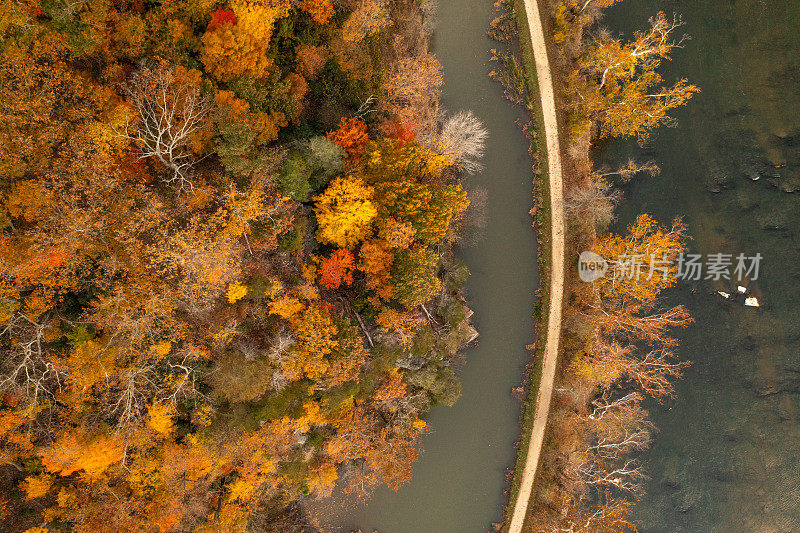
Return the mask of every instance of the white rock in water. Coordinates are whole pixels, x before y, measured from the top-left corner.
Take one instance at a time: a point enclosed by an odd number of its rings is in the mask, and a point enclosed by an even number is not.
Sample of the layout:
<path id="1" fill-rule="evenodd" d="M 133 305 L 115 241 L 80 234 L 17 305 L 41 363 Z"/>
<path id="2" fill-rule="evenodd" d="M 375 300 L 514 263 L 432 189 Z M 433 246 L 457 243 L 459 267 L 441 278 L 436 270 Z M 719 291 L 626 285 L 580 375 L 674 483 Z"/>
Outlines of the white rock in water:
<path id="1" fill-rule="evenodd" d="M 718 291 L 718 294 L 727 299 L 731 298 L 730 297 L 730 294 L 726 292 L 722 291 Z"/>
<path id="2" fill-rule="evenodd" d="M 745 299 L 745 303 L 744 304 L 745 306 L 754 307 L 759 307 L 759 303 L 756 297 L 749 297 Z"/>
<path id="3" fill-rule="evenodd" d="M 743 286 L 739 285 L 737 288 L 738 292 L 744 294 L 747 290 L 747 288 Z"/>

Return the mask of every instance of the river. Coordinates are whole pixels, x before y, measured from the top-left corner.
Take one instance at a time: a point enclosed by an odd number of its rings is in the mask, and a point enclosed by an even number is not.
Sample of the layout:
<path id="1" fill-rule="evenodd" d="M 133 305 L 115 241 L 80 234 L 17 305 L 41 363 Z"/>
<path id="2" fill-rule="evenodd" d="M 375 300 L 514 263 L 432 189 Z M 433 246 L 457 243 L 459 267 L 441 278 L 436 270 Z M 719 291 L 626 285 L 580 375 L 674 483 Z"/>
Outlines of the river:
<path id="1" fill-rule="evenodd" d="M 627 0 L 609 11 L 603 24 L 628 38 L 657 11 L 678 12 L 686 23 L 681 29 L 692 37 L 664 68 L 665 81 L 685 76 L 704 90 L 677 114 L 677 128 L 661 128 L 644 149 L 626 142 L 601 143 L 595 158 L 597 164 L 621 162 L 632 156 L 639 160 L 654 159 L 663 168 L 659 177 L 637 180 L 627 187 L 618 225 L 622 227 L 638 213 L 647 211 L 663 222 L 682 215 L 694 240 L 689 244 L 694 253 L 763 254 L 759 279 L 750 286 L 763 305 L 757 309 L 744 307 L 712 294 L 716 290 L 730 291 L 727 285 L 713 285 L 708 281 L 684 282 L 669 295 L 670 302 L 687 304 L 697 323 L 681 333 L 680 357 L 694 362 L 677 388 L 677 399 L 649 407 L 659 431 L 653 446 L 643 457 L 651 478 L 644 498 L 637 504 L 634 519 L 642 532 L 800 532 L 800 255 L 800 196 L 800 170 L 800 3 L 796 0 Z"/>
<path id="2" fill-rule="evenodd" d="M 510 396 L 512 388 L 520 385 L 525 365 L 530 357 L 524 347 L 534 341 L 534 292 L 538 284 L 536 242 L 528 212 L 532 206 L 532 164 L 520 125 L 528 121 L 523 111 L 504 100 L 501 87 L 487 76 L 496 65 L 489 63 L 489 49 L 496 44 L 486 34 L 492 15 L 491 1 L 445 0 L 439 1 L 439 18 L 433 47 L 444 69 L 444 107 L 451 112 L 471 108 L 489 129 L 483 172 L 465 178 L 465 188 L 482 188 L 487 192 L 486 224 L 474 245 L 462 245 L 458 251 L 472 272 L 465 289 L 480 337 L 476 346 L 465 351 L 466 363 L 458 373 L 463 385 L 463 394 L 454 407 L 437 407 L 426 418 L 431 432 L 423 438 L 423 453 L 413 468 L 413 480 L 395 492 L 382 486 L 366 505 L 349 501 L 326 513 L 333 530 L 347 532 L 358 527 L 367 533 L 377 529 L 382 533 L 445 533 L 486 532 L 494 521 L 501 521 L 507 470 L 514 464 L 520 404 Z"/>

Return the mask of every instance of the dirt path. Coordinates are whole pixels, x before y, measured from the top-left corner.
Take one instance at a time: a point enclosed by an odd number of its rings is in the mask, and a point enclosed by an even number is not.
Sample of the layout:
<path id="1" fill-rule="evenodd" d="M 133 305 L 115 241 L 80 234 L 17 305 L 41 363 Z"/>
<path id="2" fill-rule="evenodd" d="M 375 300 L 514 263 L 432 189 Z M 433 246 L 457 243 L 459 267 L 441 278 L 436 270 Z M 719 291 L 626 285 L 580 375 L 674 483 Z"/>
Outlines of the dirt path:
<path id="1" fill-rule="evenodd" d="M 565 229 L 561 156 L 553 85 L 542 20 L 537 0 L 524 0 L 535 60 L 543 114 L 548 158 L 549 182 L 551 201 L 551 229 L 552 233 L 551 282 L 549 294 L 550 301 L 547 334 L 542 372 L 529 444 L 521 482 L 508 531 L 512 533 L 520 533 L 524 523 L 544 439 L 556 371 L 560 340 L 564 285 L 565 249 Z"/>

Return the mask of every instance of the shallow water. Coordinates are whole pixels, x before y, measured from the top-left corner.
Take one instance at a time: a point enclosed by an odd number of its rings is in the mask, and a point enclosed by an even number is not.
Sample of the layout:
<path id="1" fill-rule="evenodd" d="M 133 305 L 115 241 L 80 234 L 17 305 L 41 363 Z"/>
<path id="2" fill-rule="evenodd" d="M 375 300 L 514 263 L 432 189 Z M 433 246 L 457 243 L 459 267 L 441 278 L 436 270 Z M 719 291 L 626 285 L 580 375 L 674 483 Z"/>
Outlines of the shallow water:
<path id="1" fill-rule="evenodd" d="M 619 224 L 627 223 L 639 212 L 649 212 L 663 222 L 682 215 L 694 240 L 689 244 L 694 253 L 762 253 L 760 278 L 749 286 L 762 303 L 760 309 L 744 308 L 711 293 L 728 287 L 707 282 L 685 282 L 668 296 L 672 302 L 686 304 L 697 322 L 681 334 L 680 356 L 693 362 L 678 387 L 676 399 L 650 408 L 660 432 L 644 459 L 651 476 L 647 494 L 637 506 L 634 519 L 642 532 L 779 532 L 800 531 L 800 259 L 800 192 L 789 193 L 800 188 L 800 2 L 785 0 L 627 0 L 610 11 L 604 23 L 614 31 L 629 36 L 659 10 L 681 13 L 692 38 L 664 69 L 667 82 L 684 76 L 704 90 L 679 113 L 677 128 L 659 130 L 644 149 L 626 141 L 600 144 L 596 162 L 655 159 L 662 168 L 661 176 L 639 180 L 628 186 Z"/>
<path id="2" fill-rule="evenodd" d="M 378 529 L 383 533 L 456 533 L 488 531 L 493 521 L 500 521 L 508 468 L 512 467 L 515 453 L 513 446 L 518 436 L 519 403 L 511 397 L 511 389 L 521 383 L 524 367 L 529 357 L 524 347 L 534 341 L 533 310 L 535 289 L 538 285 L 535 235 L 528 212 L 532 206 L 532 171 L 525 138 L 516 122 L 526 120 L 523 112 L 504 100 L 501 87 L 487 77 L 495 66 L 488 61 L 490 48 L 497 45 L 486 37 L 492 6 L 490 1 L 460 0 L 441 0 L 434 48 L 444 68 L 445 88 L 443 104 L 450 112 L 471 108 L 489 129 L 484 172 L 466 178 L 466 188 L 481 187 L 487 191 L 486 224 L 476 245 L 462 247 L 458 252 L 472 270 L 466 291 L 480 335 L 477 347 L 466 350 L 466 364 L 459 373 L 463 386 L 463 396 L 454 407 L 436 407 L 426 419 L 432 432 L 423 438 L 424 451 L 413 469 L 413 480 L 395 493 L 384 487 L 366 505 L 349 502 L 323 513 L 335 531 L 349 531 L 359 526 L 366 533 Z"/>

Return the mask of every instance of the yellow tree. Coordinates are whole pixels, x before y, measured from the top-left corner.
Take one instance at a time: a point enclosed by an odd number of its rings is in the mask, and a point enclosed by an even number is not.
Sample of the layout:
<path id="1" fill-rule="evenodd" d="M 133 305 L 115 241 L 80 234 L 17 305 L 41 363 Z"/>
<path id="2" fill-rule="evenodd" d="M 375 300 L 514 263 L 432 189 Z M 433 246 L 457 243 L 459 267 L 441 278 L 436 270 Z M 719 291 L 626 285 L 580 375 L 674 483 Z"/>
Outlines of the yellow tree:
<path id="1" fill-rule="evenodd" d="M 300 313 L 292 317 L 291 322 L 297 337 L 297 344 L 293 347 L 290 357 L 283 363 L 281 368 L 285 376 L 292 381 L 306 377 L 315 381 L 321 379 L 326 373 L 330 366 L 329 357 L 338 346 L 335 336 L 339 333 L 339 329 L 333 321 L 329 313 L 318 306 L 309 306 Z"/>
<path id="2" fill-rule="evenodd" d="M 380 219 L 378 233 L 379 237 L 388 244 L 390 248 L 399 248 L 403 249 L 408 247 L 413 241 L 416 232 L 410 222 L 400 222 L 391 217 L 387 217 Z"/>
<path id="3" fill-rule="evenodd" d="M 596 281 L 601 297 L 607 300 L 617 302 L 620 308 L 635 304 L 648 306 L 662 290 L 675 284 L 678 267 L 678 257 L 685 249 L 686 228 L 680 219 L 675 219 L 671 228 L 662 228 L 649 214 L 642 214 L 628 228 L 628 234 L 624 236 L 612 234 L 600 239 L 593 250 L 606 259 L 610 266 L 606 276 Z"/>
<path id="4" fill-rule="evenodd" d="M 347 176 L 334 179 L 324 193 L 314 198 L 315 202 L 315 211 L 319 225 L 317 235 L 320 241 L 330 243 L 343 248 L 352 248 L 369 234 L 373 221 L 377 215 L 377 209 L 373 201 L 374 189 L 357 177 Z"/>
<path id="5" fill-rule="evenodd" d="M 379 313 L 376 320 L 377 325 L 394 335 L 402 346 L 409 345 L 413 340 L 416 333 L 423 321 L 419 314 L 412 312 L 401 312 L 389 307 L 383 307 Z"/>
<path id="6" fill-rule="evenodd" d="M 448 157 L 432 151 L 422 146 L 416 141 L 407 142 L 402 139 L 380 138 L 369 144 L 367 156 L 367 174 L 371 182 L 401 181 L 424 176 L 426 179 L 439 178 L 442 171 L 454 162 Z"/>
<path id="7" fill-rule="evenodd" d="M 93 436 L 83 434 L 74 430 L 63 435 L 51 446 L 43 451 L 42 463 L 48 471 L 58 473 L 62 476 L 68 476 L 77 471 L 83 471 L 88 478 L 98 478 L 107 468 L 123 459 L 123 448 L 118 439 L 101 434 Z"/>
<path id="8" fill-rule="evenodd" d="M 685 228 L 680 219 L 675 219 L 671 228 L 661 228 L 651 216 L 643 214 L 628 228 L 629 234 L 625 236 L 611 234 L 599 240 L 593 250 L 609 261 L 609 269 L 605 276 L 595 282 L 600 296 L 599 302 L 590 302 L 592 321 L 605 333 L 670 346 L 676 345 L 676 341 L 667 334 L 672 327 L 686 327 L 692 321 L 686 309 L 680 305 L 662 312 L 652 312 L 657 297 L 662 290 L 677 283 L 678 257 L 684 250 Z"/>
<path id="9" fill-rule="evenodd" d="M 571 75 L 569 85 L 591 119 L 599 121 L 602 136 L 646 136 L 648 131 L 660 125 L 669 123 L 668 111 L 686 103 L 700 89 L 683 79 L 670 87 L 661 87 L 662 78 L 656 71 L 663 59 L 669 60 L 671 51 L 682 46 L 685 38 L 674 41 L 671 33 L 683 24 L 679 19 L 669 20 L 662 12 L 650 19 L 651 28 L 647 32 L 637 31 L 633 42 L 624 44 L 605 34 L 587 48 L 580 60 L 578 70 Z"/>
<path id="10" fill-rule="evenodd" d="M 245 249 L 244 243 L 240 243 L 237 233 L 244 233 L 247 228 L 246 221 L 252 216 L 234 208 L 230 222 L 223 220 L 227 213 L 223 211 L 209 220 L 205 216 L 197 215 L 191 219 L 185 228 L 166 236 L 151 249 L 151 260 L 161 267 L 161 274 L 176 282 L 181 305 L 191 310 L 209 309 L 216 298 L 226 290 L 229 284 L 239 277 L 242 257 Z"/>

